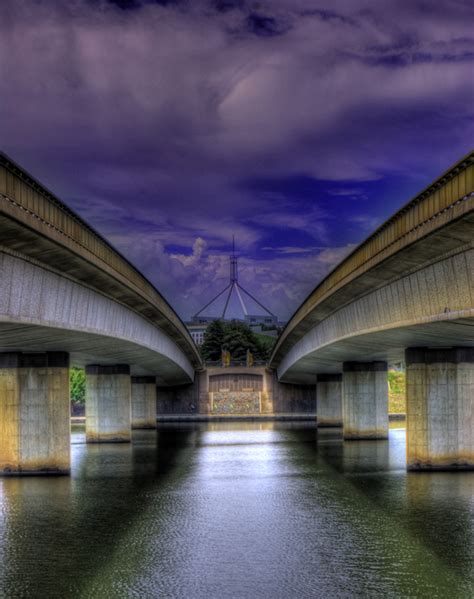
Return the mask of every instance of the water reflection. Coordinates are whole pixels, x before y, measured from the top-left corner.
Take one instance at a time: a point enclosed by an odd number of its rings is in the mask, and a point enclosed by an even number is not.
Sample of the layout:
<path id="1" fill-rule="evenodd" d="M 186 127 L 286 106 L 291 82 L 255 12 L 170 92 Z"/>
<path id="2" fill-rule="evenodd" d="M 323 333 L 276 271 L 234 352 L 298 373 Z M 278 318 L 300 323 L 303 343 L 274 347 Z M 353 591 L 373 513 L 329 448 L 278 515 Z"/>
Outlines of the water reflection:
<path id="1" fill-rule="evenodd" d="M 389 441 L 343 442 L 340 429 L 316 429 L 312 423 L 238 423 L 163 424 L 157 431 L 135 432 L 133 445 L 86 445 L 81 432 L 74 433 L 72 478 L 13 478 L 0 480 L 0 596 L 5 597 L 283 597 L 346 597 L 350 596 L 427 597 L 469 597 L 473 595 L 474 475 L 469 473 L 405 473 L 405 430 L 391 429 Z"/>

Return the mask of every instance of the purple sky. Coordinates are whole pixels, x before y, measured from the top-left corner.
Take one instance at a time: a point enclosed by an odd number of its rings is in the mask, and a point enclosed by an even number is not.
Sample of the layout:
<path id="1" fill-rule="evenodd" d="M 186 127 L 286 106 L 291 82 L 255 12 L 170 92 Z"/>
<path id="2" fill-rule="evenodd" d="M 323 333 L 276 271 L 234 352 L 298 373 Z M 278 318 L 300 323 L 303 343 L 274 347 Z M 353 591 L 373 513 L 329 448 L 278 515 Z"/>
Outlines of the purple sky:
<path id="1" fill-rule="evenodd" d="M 228 277 L 228 252 L 235 233 L 239 251 L 241 282 L 281 317 L 288 317 L 324 274 L 389 215 L 470 149 L 473 137 L 474 75 L 474 4 L 469 0 L 323 0 L 274 0 L 265 3 L 242 0 L 69 0 L 0 0 L 0 146 L 109 239 L 158 287 L 184 319 L 188 317 L 225 285 Z"/>

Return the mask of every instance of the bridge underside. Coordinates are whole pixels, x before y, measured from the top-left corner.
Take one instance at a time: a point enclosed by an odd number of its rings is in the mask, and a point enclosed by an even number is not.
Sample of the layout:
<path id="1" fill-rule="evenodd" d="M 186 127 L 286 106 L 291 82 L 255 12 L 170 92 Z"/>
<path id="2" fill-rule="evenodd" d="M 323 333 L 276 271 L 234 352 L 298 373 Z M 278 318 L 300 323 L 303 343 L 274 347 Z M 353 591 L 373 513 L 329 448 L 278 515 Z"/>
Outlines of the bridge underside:
<path id="1" fill-rule="evenodd" d="M 47 352 L 60 351 L 69 353 L 71 365 L 81 367 L 93 363 L 98 363 L 106 365 L 119 364 L 129 364 L 131 375 L 155 375 L 158 384 L 167 385 L 181 384 L 191 381 L 189 375 L 173 360 L 152 350 L 126 340 L 108 336 L 43 326 L 8 322 L 2 322 L 0 317 L 0 352 Z"/>
<path id="2" fill-rule="evenodd" d="M 389 363 L 399 363 L 404 361 L 404 355 L 406 347 L 420 347 L 439 348 L 468 346 L 474 346 L 474 308 L 469 317 L 437 322 L 387 329 L 356 336 L 341 340 L 308 354 L 300 359 L 288 369 L 280 378 L 281 382 L 313 384 L 318 373 L 341 373 L 343 362 L 354 361 L 385 361 Z"/>

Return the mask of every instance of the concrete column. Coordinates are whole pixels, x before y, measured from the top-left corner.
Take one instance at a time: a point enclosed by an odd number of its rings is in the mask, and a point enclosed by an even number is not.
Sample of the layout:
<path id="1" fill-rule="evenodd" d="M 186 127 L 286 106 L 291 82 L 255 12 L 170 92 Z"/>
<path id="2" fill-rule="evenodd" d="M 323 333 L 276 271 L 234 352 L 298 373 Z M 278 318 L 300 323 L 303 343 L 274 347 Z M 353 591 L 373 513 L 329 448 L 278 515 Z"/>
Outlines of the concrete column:
<path id="1" fill-rule="evenodd" d="M 70 407 L 69 384 L 69 356 L 66 352 L 24 353 L 0 353 L 0 474 L 68 474 L 70 470 Z"/>
<path id="2" fill-rule="evenodd" d="M 129 365 L 118 364 L 120 365 L 86 365 L 86 441 L 90 443 L 131 442 L 131 381 Z"/>
<path id="3" fill-rule="evenodd" d="M 343 367 L 343 433 L 344 439 L 388 439 L 388 393 L 387 366 L 386 362 L 344 362 Z"/>
<path id="4" fill-rule="evenodd" d="M 265 369 L 262 376 L 263 380 L 263 388 L 261 394 L 261 398 L 262 414 L 273 414 L 274 412 L 273 402 L 274 376 L 275 376 L 273 372 Z"/>
<path id="5" fill-rule="evenodd" d="M 156 378 L 152 376 L 137 376 L 131 378 L 131 384 L 132 428 L 137 429 L 152 429 L 156 428 Z"/>
<path id="6" fill-rule="evenodd" d="M 474 469 L 474 347 L 445 349 L 410 348 L 405 351 L 406 367 L 407 401 L 407 469 L 412 470 L 457 470 Z"/>
<path id="7" fill-rule="evenodd" d="M 317 374 L 317 391 L 316 395 L 317 413 L 317 421 L 318 427 L 338 427 L 342 426 L 342 374 Z"/>

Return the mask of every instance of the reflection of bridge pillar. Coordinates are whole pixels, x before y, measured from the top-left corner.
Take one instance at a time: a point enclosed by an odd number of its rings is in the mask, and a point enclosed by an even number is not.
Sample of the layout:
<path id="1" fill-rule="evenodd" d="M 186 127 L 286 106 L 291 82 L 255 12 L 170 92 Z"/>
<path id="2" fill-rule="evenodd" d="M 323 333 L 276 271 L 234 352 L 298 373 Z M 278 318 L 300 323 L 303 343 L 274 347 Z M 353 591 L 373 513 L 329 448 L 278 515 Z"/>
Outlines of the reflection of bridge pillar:
<path id="1" fill-rule="evenodd" d="M 131 381 L 129 365 L 117 364 L 119 365 L 86 365 L 86 440 L 90 443 L 119 442 L 130 442 L 131 438 Z"/>
<path id="2" fill-rule="evenodd" d="M 0 353 L 0 474 L 65 474 L 70 472 L 70 408 L 69 385 L 69 356 L 66 352 L 29 353 Z"/>
<path id="3" fill-rule="evenodd" d="M 386 362 L 344 362 L 343 367 L 343 435 L 345 439 L 388 439 L 388 395 L 387 366 Z"/>
<path id="4" fill-rule="evenodd" d="M 473 431 L 474 397 L 474 348 L 431 349 L 421 348 L 411 348 L 406 350 L 407 401 L 407 466 L 409 470 L 462 469 L 474 469 L 474 435 Z"/>
<path id="5" fill-rule="evenodd" d="M 317 391 L 316 395 L 317 413 L 317 421 L 318 427 L 333 426 L 342 426 L 342 374 L 317 374 Z"/>
<path id="6" fill-rule="evenodd" d="M 131 378 L 131 396 L 132 418 L 132 428 L 141 429 L 156 428 L 156 379 L 152 376 L 137 376 Z"/>

